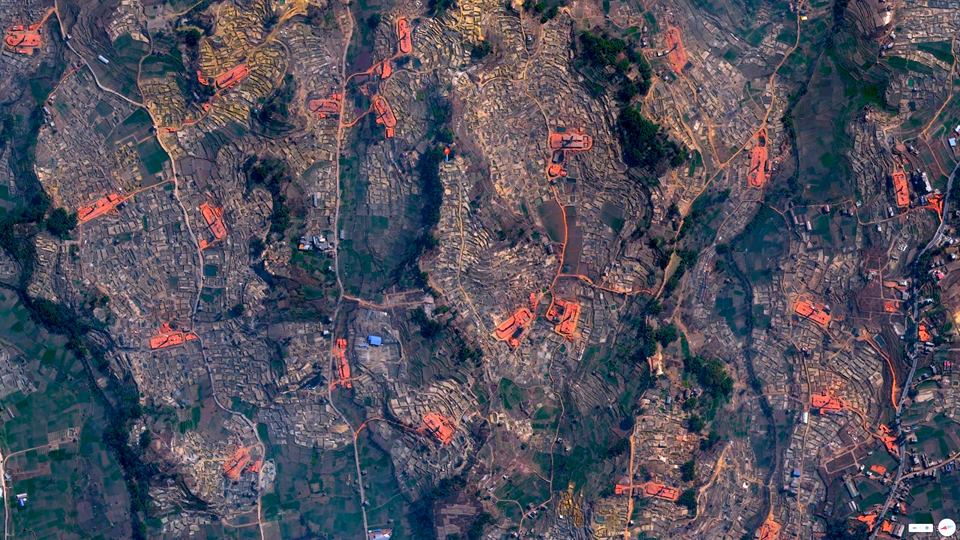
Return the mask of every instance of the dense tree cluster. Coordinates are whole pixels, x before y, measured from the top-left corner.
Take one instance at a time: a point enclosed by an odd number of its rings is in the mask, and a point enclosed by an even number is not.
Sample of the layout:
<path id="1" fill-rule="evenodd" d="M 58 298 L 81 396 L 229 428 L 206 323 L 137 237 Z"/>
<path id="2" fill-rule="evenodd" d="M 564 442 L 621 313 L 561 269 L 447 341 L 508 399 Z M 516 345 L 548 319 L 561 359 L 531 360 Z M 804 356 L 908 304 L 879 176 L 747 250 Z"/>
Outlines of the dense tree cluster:
<path id="1" fill-rule="evenodd" d="M 675 341 L 678 337 L 678 329 L 672 324 L 666 324 L 657 329 L 656 334 L 656 340 L 664 347 Z"/>
<path id="2" fill-rule="evenodd" d="M 667 134 L 656 124 L 646 119 L 641 113 L 638 107 L 628 106 L 622 109 L 618 121 L 619 135 L 625 163 L 630 166 L 643 168 L 657 176 L 664 170 L 666 165 L 674 167 L 684 163 L 684 150 L 676 143 L 668 138 Z"/>
<path id="3" fill-rule="evenodd" d="M 429 0 L 428 5 L 428 14 L 432 17 L 437 17 L 456 5 L 455 0 Z"/>
<path id="4" fill-rule="evenodd" d="M 43 189 L 33 169 L 37 139 L 40 127 L 44 123 L 42 103 L 47 99 L 45 94 L 35 98 L 41 98 L 32 109 L 25 122 L 21 116 L 4 111 L 0 118 L 0 149 L 9 148 L 9 158 L 7 162 L 19 190 L 18 205 L 0 217 L 0 247 L 12 256 L 21 266 L 20 284 L 25 287 L 32 277 L 36 253 L 34 245 L 30 238 L 38 225 L 42 225 L 50 205 L 50 198 Z"/>
<path id="5" fill-rule="evenodd" d="M 421 155 L 417 165 L 417 174 L 419 179 L 424 208 L 421 214 L 421 226 L 426 230 L 432 229 L 439 221 L 440 213 L 440 208 L 442 204 L 443 188 L 439 173 L 439 165 L 444 159 L 443 151 L 438 147 L 432 147 Z"/>
<path id="6" fill-rule="evenodd" d="M 697 510 L 697 494 L 696 489 L 691 488 L 682 492 L 676 504 L 686 507 L 691 514 L 695 514 Z"/>
<path id="7" fill-rule="evenodd" d="M 73 212 L 69 212 L 63 208 L 55 208 L 46 219 L 45 225 L 47 230 L 53 235 L 61 239 L 65 239 L 69 237 L 71 231 L 77 226 L 78 220 L 77 213 Z"/>
<path id="8" fill-rule="evenodd" d="M 61 56 L 55 56 L 53 64 L 45 62 L 33 73 L 20 81 L 32 90 L 20 97 L 0 104 L 0 153 L 8 152 L 7 163 L 19 192 L 16 200 L 17 206 L 7 211 L 0 219 L 0 246 L 19 262 L 21 271 L 15 290 L 33 320 L 42 327 L 66 337 L 66 348 L 83 363 L 83 371 L 93 395 L 106 412 L 107 425 L 102 438 L 118 460 L 130 498 L 132 539 L 146 538 L 141 519 L 147 511 L 149 483 L 157 470 L 140 459 L 139 448 L 127 444 L 132 424 L 141 413 L 137 385 L 127 377 L 110 376 L 109 365 L 98 342 L 87 339 L 88 332 L 100 330 L 97 324 L 64 304 L 30 296 L 25 289 L 32 277 L 36 253 L 32 237 L 42 226 L 59 237 L 65 237 L 76 224 L 76 215 L 59 208 L 49 213 L 50 201 L 34 171 L 37 139 L 44 120 L 44 106 L 50 93 L 62 76 L 67 64 Z M 93 304 L 102 304 L 104 300 L 99 299 Z"/>
<path id="9" fill-rule="evenodd" d="M 252 117 L 266 134 L 278 134 L 285 133 L 293 129 L 293 125 L 290 121 L 290 105 L 296 93 L 297 87 L 296 81 L 292 74 L 286 74 L 280 87 L 258 108 L 254 109 Z"/>
<path id="10" fill-rule="evenodd" d="M 839 520 L 828 521 L 825 533 L 824 540 L 865 540 L 869 537 L 867 528 L 864 523 L 858 521 L 841 519 Z"/>
<path id="11" fill-rule="evenodd" d="M 483 535 L 485 527 L 495 521 L 492 514 L 484 511 L 475 518 L 467 530 L 466 535 L 467 540 L 480 540 Z"/>
<path id="12" fill-rule="evenodd" d="M 487 56 L 492 52 L 492 46 L 488 40 L 482 40 L 477 44 L 470 46 L 471 58 L 476 61 L 477 60 L 481 60 Z"/>
<path id="13" fill-rule="evenodd" d="M 399 281 L 410 275 L 415 276 L 414 283 L 406 283 L 406 286 L 426 287 L 426 280 L 418 270 L 417 263 L 423 252 L 434 247 L 437 241 L 433 231 L 440 219 L 440 212 L 443 201 L 443 186 L 440 176 L 440 165 L 445 159 L 443 148 L 453 142 L 453 133 L 450 128 L 452 113 L 449 101 L 432 91 L 428 104 L 428 131 L 426 135 L 429 143 L 428 147 L 418 158 L 415 173 L 420 189 L 418 221 L 416 224 L 419 234 L 408 246 L 403 256 L 403 262 L 396 267 L 394 279 Z"/>
<path id="14" fill-rule="evenodd" d="M 413 533 L 412 537 L 422 539 L 436 539 L 435 512 L 437 503 L 464 490 L 466 486 L 465 474 L 451 478 L 446 478 L 440 481 L 437 485 L 411 504 L 407 517 Z"/>
<path id="15" fill-rule="evenodd" d="M 428 129 L 426 134 L 426 138 L 438 144 L 451 144 L 454 139 L 454 135 L 450 128 L 450 122 L 452 115 L 452 109 L 449 100 L 434 93 L 429 100 L 428 109 Z"/>
<path id="16" fill-rule="evenodd" d="M 670 278 L 664 286 L 664 292 L 665 296 L 669 296 L 679 285 L 680 280 L 687 270 L 695 266 L 698 259 L 698 253 L 691 250 L 683 249 L 675 250 L 675 253 L 679 258 L 679 262 Z"/>
<path id="17" fill-rule="evenodd" d="M 699 446 L 701 451 L 707 451 L 712 449 L 719 442 L 721 438 L 718 432 L 712 429 L 708 434 L 706 438 L 701 439 Z"/>
<path id="18" fill-rule="evenodd" d="M 542 24 L 558 16 L 559 8 L 566 3 L 562 0 L 524 0 L 523 7 L 524 11 L 532 13 L 539 16 Z"/>
<path id="19" fill-rule="evenodd" d="M 603 92 L 608 84 L 618 87 L 616 98 L 626 105 L 636 96 L 645 96 L 651 87 L 652 73 L 651 66 L 640 50 L 621 38 L 610 37 L 602 33 L 596 34 L 586 30 L 580 34 L 580 42 L 581 55 L 578 63 L 581 70 L 587 72 L 594 84 L 592 91 L 597 94 Z"/>
<path id="20" fill-rule="evenodd" d="M 442 324 L 429 318 L 428 317 L 422 307 L 413 311 L 411 317 L 413 322 L 417 324 L 421 335 L 424 339 L 429 340 L 439 335 L 443 328 Z"/>
<path id="21" fill-rule="evenodd" d="M 717 359 L 706 359 L 698 355 L 693 355 L 684 358 L 684 372 L 695 379 L 704 391 L 704 396 L 700 399 L 704 402 L 704 397 L 711 398 L 719 402 L 728 399 L 732 393 L 733 387 L 733 380 L 727 372 L 722 362 Z"/>
<path id="22" fill-rule="evenodd" d="M 177 77 L 177 82 L 183 96 L 187 99 L 188 103 L 203 103 L 210 99 L 216 91 L 213 85 L 206 85 L 200 82 L 198 77 L 192 76 L 199 68 L 199 44 L 204 35 L 208 35 L 212 32 L 213 22 L 206 17 L 198 16 L 179 26 L 174 34 L 178 44 L 177 51 L 185 68 L 184 73 L 188 75 Z"/>
<path id="23" fill-rule="evenodd" d="M 579 35 L 576 67 L 586 78 L 587 89 L 596 96 L 604 95 L 611 87 L 616 89 L 615 97 L 622 105 L 618 121 L 618 134 L 622 149 L 625 163 L 630 166 L 645 170 L 647 177 L 655 178 L 661 175 L 668 166 L 675 167 L 683 163 L 686 154 L 683 148 L 668 137 L 658 125 L 648 120 L 641 114 L 639 106 L 631 105 L 635 98 L 645 96 L 650 89 L 653 73 L 650 65 L 637 44 L 602 32 L 583 31 Z"/>
<path id="24" fill-rule="evenodd" d="M 271 217 L 271 233 L 283 235 L 290 224 L 290 212 L 286 204 L 285 190 L 290 181 L 288 167 L 285 161 L 269 156 L 264 157 L 250 156 L 245 160 L 241 168 L 246 176 L 248 190 L 255 186 L 263 187 L 271 194 L 273 205 Z"/>

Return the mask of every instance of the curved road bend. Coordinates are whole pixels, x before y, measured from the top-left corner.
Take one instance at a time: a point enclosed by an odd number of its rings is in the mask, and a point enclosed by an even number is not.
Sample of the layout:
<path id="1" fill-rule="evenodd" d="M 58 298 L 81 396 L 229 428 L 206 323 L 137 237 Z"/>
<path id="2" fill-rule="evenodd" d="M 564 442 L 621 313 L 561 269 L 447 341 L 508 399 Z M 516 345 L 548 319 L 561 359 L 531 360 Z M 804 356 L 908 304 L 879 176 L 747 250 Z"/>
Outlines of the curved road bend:
<path id="1" fill-rule="evenodd" d="M 946 226 L 948 214 L 948 207 L 953 184 L 960 167 L 960 162 L 954 168 L 949 177 L 944 198 L 943 218 L 935 233 L 931 239 L 917 255 L 913 264 L 917 264 L 922 256 L 940 242 L 943 230 Z M 878 516 L 878 522 L 882 520 L 893 503 L 895 495 L 904 476 L 904 471 L 906 460 L 906 451 L 905 446 L 901 444 L 897 474 L 882 508 Z M 918 357 L 913 354 L 910 370 L 900 393 L 900 398 L 897 404 L 896 417 L 899 422 L 905 398 L 916 370 Z M 912 313 L 915 321 L 919 316 L 919 297 L 915 282 L 913 285 L 913 299 Z M 879 526 L 870 536 L 871 540 L 875 539 L 879 531 Z"/>

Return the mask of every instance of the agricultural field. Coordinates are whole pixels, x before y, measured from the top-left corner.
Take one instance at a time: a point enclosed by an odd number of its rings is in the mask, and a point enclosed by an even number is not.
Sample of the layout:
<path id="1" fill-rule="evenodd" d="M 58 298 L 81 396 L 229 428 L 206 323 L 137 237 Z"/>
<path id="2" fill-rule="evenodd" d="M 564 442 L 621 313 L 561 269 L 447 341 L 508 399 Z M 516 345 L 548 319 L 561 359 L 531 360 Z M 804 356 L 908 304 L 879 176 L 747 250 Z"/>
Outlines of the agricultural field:
<path id="1" fill-rule="evenodd" d="M 92 382 L 83 365 L 63 347 L 63 339 L 47 333 L 32 321 L 14 293 L 5 290 L 0 293 L 0 338 L 7 348 L 18 351 L 15 361 L 24 367 L 37 391 L 16 391 L 0 400 L 5 417 L 0 432 L 0 446 L 6 461 L 5 469 L 12 479 L 8 483 L 11 533 L 18 537 L 87 538 L 129 527 L 129 501 L 122 471 L 101 438 L 107 422 L 97 395 L 91 390 Z M 27 497 L 22 506 L 17 503 L 16 495 Z"/>
<path id="2" fill-rule="evenodd" d="M 150 48 L 149 44 L 135 39 L 129 34 L 124 34 L 108 45 L 98 44 L 103 48 L 97 52 L 107 58 L 110 63 L 106 64 L 99 60 L 95 62 L 95 69 L 102 82 L 123 95 L 135 99 L 140 99 L 140 92 L 137 81 L 140 60 L 149 53 Z"/>
<path id="3" fill-rule="evenodd" d="M 282 537 L 324 536 L 343 537 L 359 536 L 361 532 L 360 512 L 355 492 L 356 475 L 351 448 L 327 452 L 314 449 L 299 449 L 291 447 L 274 447 L 277 457 L 279 481 L 272 492 L 263 496 L 264 515 L 270 520 L 276 520 Z M 358 439 L 361 462 L 366 474 L 363 479 L 370 501 L 367 512 L 371 526 L 394 527 L 395 538 L 413 538 L 403 512 L 406 502 L 393 477 L 388 454 L 379 449 L 367 434 Z"/>
<path id="4" fill-rule="evenodd" d="M 773 210 L 766 206 L 761 206 L 752 220 L 744 229 L 744 233 L 737 237 L 730 245 L 730 250 L 734 259 L 743 270 L 751 282 L 769 282 L 776 269 L 781 256 L 784 252 L 788 238 L 785 233 L 785 225 L 784 218 Z"/>
<path id="5" fill-rule="evenodd" d="M 911 521 L 923 523 L 936 523 L 941 519 L 948 517 L 954 518 L 960 511 L 960 473 L 955 469 L 951 472 L 940 475 L 936 478 L 923 480 L 913 485 L 908 498 L 908 516 Z"/>
<path id="6" fill-rule="evenodd" d="M 913 432 L 917 438 L 917 448 L 927 456 L 929 460 L 942 460 L 950 456 L 960 445 L 960 424 L 942 415 L 938 415 L 930 421 L 913 428 Z"/>
<path id="7" fill-rule="evenodd" d="M 155 175 L 162 171 L 164 163 L 169 162 L 169 157 L 159 144 L 156 139 L 151 137 L 140 143 L 137 147 L 140 157 L 142 165 L 148 174 Z"/>

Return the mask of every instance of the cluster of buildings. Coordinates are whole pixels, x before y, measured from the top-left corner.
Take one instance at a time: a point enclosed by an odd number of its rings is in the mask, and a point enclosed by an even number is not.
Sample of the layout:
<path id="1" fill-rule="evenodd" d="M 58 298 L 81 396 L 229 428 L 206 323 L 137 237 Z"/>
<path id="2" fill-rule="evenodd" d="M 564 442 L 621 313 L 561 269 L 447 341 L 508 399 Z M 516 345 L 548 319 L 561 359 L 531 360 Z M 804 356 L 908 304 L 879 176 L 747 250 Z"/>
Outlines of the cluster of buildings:
<path id="1" fill-rule="evenodd" d="M 148 114 L 100 89 L 84 69 L 64 79 L 51 98 L 37 146 L 37 177 L 58 206 L 76 210 L 103 198 L 119 203 L 84 223 L 68 245 L 41 234 L 32 294 L 57 301 L 97 293 L 110 298 L 100 317 L 117 343 L 114 363 L 132 372 L 144 402 L 171 410 L 179 425 L 151 449 L 183 473 L 191 491 L 228 517 L 250 516 L 276 472 L 256 425 L 264 425 L 272 444 L 336 452 L 356 443 L 359 430 L 369 428 L 388 449 L 398 485 L 409 498 L 422 495 L 437 481 L 468 470 L 482 432 L 494 425 L 507 464 L 480 468 L 473 480 L 488 494 L 537 466 L 531 456 L 572 449 L 532 414 L 566 401 L 554 384 L 576 370 L 594 347 L 614 342 L 627 297 L 655 294 L 668 273 L 660 254 L 650 246 L 678 236 L 668 207 L 689 205 L 711 180 L 701 173 L 670 172 L 655 189 L 641 185 L 622 164 L 609 102 L 589 95 L 570 63 L 571 18 L 563 12 L 533 33 L 499 1 L 465 1 L 438 19 L 416 19 L 412 31 L 416 69 L 398 68 L 375 85 L 396 119 L 393 137 L 353 150 L 345 133 L 364 111 L 317 115 L 305 108 L 310 99 L 327 99 L 343 89 L 342 39 L 336 19 L 317 29 L 299 21 L 264 28 L 271 2 L 254 2 L 250 10 L 228 3 L 218 8 L 214 38 L 201 40 L 199 80 L 216 88 L 212 101 L 188 107 L 172 73 L 138 80 Z M 689 432 L 683 403 L 697 394 L 681 388 L 678 344 L 668 351 L 666 378 L 638 398 L 642 411 L 626 437 L 631 447 L 629 467 L 610 476 L 608 484 L 643 485 L 648 501 L 631 517 L 622 495 L 575 501 L 572 485 L 557 512 L 540 512 L 551 499 L 523 507 L 523 517 L 559 516 L 536 524 L 546 535 L 613 537 L 630 528 L 659 538 L 721 530 L 735 538 L 752 532 L 738 510 L 772 502 L 767 524 L 793 538 L 821 532 L 809 509 L 823 506 L 829 491 L 843 484 L 857 513 L 860 477 L 888 485 L 890 475 L 856 465 L 885 446 L 877 437 L 884 409 L 897 399 L 897 341 L 906 331 L 906 291 L 890 292 L 877 283 L 902 273 L 933 214 L 918 211 L 919 197 L 894 213 L 888 179 L 895 161 L 883 117 L 867 115 L 850 128 L 855 147 L 849 159 L 861 201 L 786 211 L 779 240 L 785 247 L 768 279 L 752 280 L 748 307 L 758 321 L 746 336 L 736 334 L 713 310 L 731 278 L 716 270 L 719 254 L 709 245 L 685 277 L 687 294 L 671 305 L 687 325 L 691 347 L 728 359 L 738 381 L 756 378 L 759 395 L 739 384 L 736 402 L 744 433 L 708 451 L 699 448 L 704 435 Z M 427 352 L 441 368 L 416 381 L 405 311 L 422 300 L 382 309 L 361 300 L 334 320 L 266 317 L 295 307 L 267 279 L 300 277 L 294 249 L 332 253 L 341 241 L 364 241 L 385 253 L 387 234 L 360 230 L 360 222 L 403 228 L 408 202 L 422 194 L 413 176 L 431 126 L 423 95 L 436 87 L 456 104 L 460 121 L 452 157 L 439 165 L 444 194 L 435 250 L 421 264 L 431 288 L 469 343 L 483 352 L 482 381 L 452 366 L 453 348 Z M 776 38 L 792 21 L 773 23 L 756 44 L 722 30 L 715 18 L 695 19 L 661 9 L 655 12 L 681 32 L 690 61 L 659 84 L 643 109 L 707 162 L 720 162 L 753 139 L 760 120 L 781 117 L 787 91 L 778 81 L 767 83 L 772 60 L 792 45 Z M 253 155 L 281 158 L 304 198 L 300 245 L 268 236 L 274 201 L 264 189 L 249 185 L 241 169 Z M 758 209 L 760 192 L 746 185 L 747 151 L 715 182 L 732 194 L 721 206 L 717 242 L 735 239 Z M 579 307 L 575 330 L 560 336 L 549 321 L 537 317 L 514 344 L 493 339 L 493 329 L 522 307 L 556 299 Z M 250 113 L 282 85 L 286 74 L 296 82 L 294 131 L 285 137 L 261 138 L 249 133 Z M 156 485 L 150 494 L 165 513 L 161 523 L 167 536 L 197 534 L 211 524 L 201 513 L 178 513 L 176 486 Z M 935 402 L 952 419 L 960 409 L 955 385 L 942 372 L 916 378 L 915 403 Z M 614 406 L 605 372 L 581 373 L 569 393 L 581 411 Z M 551 133 L 587 132 L 594 142 L 588 151 L 566 154 L 563 177 L 548 179 Z M 505 379 L 530 390 L 531 402 L 511 406 L 494 393 L 488 418 L 481 417 L 479 390 Z M 146 16 L 136 1 L 123 1 L 107 27 L 111 39 L 138 34 Z M 462 500 L 440 509 L 440 530 L 458 533 L 478 509 Z M 814 223 L 844 219 L 870 227 L 870 242 L 856 228 L 837 246 Z M 485 39 L 493 34 L 504 54 L 492 69 L 470 60 L 470 47 Z M 910 449 L 909 478 L 938 474 L 946 459 Z M 0 355 L 0 393 L 29 390 L 31 381 Z M 140 145 L 158 139 L 167 157 L 159 173 L 145 173 Z M 365 185 L 344 219 L 341 181 L 347 166 Z M 679 492 L 693 488 L 704 509 L 693 521 L 677 520 Z M 932 92 L 937 79 L 921 77 L 892 91 L 913 102 Z M 350 385 L 338 386 L 330 351 L 342 338 Z M 774 121 L 764 131 L 775 171 L 785 133 Z M 849 291 L 867 288 L 882 307 L 868 313 L 849 302 Z M 396 49 L 392 25 L 376 33 L 374 50 L 384 58 Z M 364 426 L 353 426 L 336 406 L 345 400 L 367 415 Z M 887 49 L 891 54 L 930 35 L 907 29 Z M 267 241 L 262 271 L 251 267 L 250 240 Z M 203 209 L 216 208 L 222 226 L 212 242 Z M 944 22 L 936 9 L 905 4 L 919 19 Z M 150 345 L 159 332 L 193 336 L 159 348 Z M 663 54 L 663 38 L 645 28 L 642 42 Z M 761 456 L 750 443 L 772 437 L 783 442 Z M 201 425 L 217 420 L 219 432 L 187 423 L 198 407 Z M 699 455 L 695 477 L 685 477 L 680 466 Z M 936 260 L 943 276 L 951 276 L 954 262 Z M 889 317 L 902 331 L 887 332 L 879 317 Z M 911 60 L 930 63 L 929 54 L 903 52 Z M 810 309 L 796 310 L 799 296 L 811 299 Z M 887 222 L 900 214 L 913 228 Z M 386 529 L 374 529 L 370 538 L 390 537 Z"/>

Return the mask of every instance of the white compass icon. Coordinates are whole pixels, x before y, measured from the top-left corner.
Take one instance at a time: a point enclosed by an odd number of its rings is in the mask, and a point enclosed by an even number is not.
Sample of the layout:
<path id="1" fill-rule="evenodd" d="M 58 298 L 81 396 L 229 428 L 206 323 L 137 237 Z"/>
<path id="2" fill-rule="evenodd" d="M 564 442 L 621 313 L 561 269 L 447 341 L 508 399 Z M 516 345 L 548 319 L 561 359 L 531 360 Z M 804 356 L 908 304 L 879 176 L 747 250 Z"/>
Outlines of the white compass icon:
<path id="1" fill-rule="evenodd" d="M 937 529 L 941 536 L 946 537 L 952 536 L 956 532 L 957 528 L 955 523 L 952 519 L 946 518 L 940 521 Z"/>

